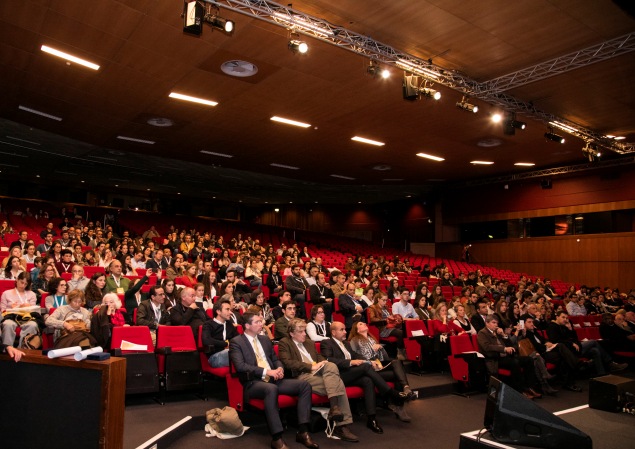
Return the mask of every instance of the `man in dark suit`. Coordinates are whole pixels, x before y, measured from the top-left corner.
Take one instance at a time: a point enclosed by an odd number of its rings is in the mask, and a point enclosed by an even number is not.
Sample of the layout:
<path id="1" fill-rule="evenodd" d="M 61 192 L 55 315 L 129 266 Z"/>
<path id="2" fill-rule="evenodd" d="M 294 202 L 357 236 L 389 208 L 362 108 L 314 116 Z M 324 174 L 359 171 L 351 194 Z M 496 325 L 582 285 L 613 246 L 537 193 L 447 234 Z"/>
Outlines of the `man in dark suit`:
<path id="1" fill-rule="evenodd" d="M 498 326 L 498 322 L 495 315 L 488 315 L 485 321 L 486 325 L 482 330 L 478 332 L 477 338 L 479 350 L 486 358 L 486 365 L 489 373 L 493 375 L 498 375 L 498 367 L 507 369 L 511 371 L 511 376 L 509 380 L 510 385 L 529 399 L 538 398 L 542 396 L 531 388 L 536 382 L 533 360 L 529 357 L 516 356 L 516 350 L 511 344 L 510 340 Z"/>
<path id="2" fill-rule="evenodd" d="M 389 407 L 399 416 L 404 413 L 403 408 L 404 398 L 396 390 L 389 386 L 383 378 L 374 369 L 371 363 L 366 361 L 364 357 L 354 351 L 346 339 L 346 330 L 344 324 L 339 322 L 333 322 L 331 326 L 331 338 L 320 341 L 320 352 L 328 361 L 334 363 L 339 369 L 341 378 L 346 386 L 360 386 L 364 391 L 364 398 L 367 417 L 367 427 L 376 433 L 382 434 L 383 430 L 376 419 L 376 401 L 375 386 L 381 396 L 385 398 L 390 403 Z"/>
<path id="3" fill-rule="evenodd" d="M 579 357 L 584 357 L 592 360 L 595 368 L 596 374 L 602 376 L 607 374 L 607 369 L 611 372 L 621 371 L 629 366 L 625 363 L 616 363 L 611 357 L 596 340 L 588 340 L 580 342 L 575 331 L 568 319 L 568 314 L 564 311 L 557 312 L 555 320 L 550 323 L 547 329 L 548 337 L 550 342 L 566 345 L 573 354 Z"/>
<path id="4" fill-rule="evenodd" d="M 279 343 L 279 356 L 285 368 L 292 377 L 307 381 L 311 386 L 313 392 L 319 395 L 327 396 L 330 404 L 328 419 L 338 422 L 333 433 L 334 435 L 345 441 L 356 442 L 360 440 L 347 428 L 353 421 L 345 388 L 336 365 L 328 361 L 316 351 L 315 343 L 306 336 L 306 321 L 294 317 L 288 324 L 288 336 L 281 339 Z"/>
<path id="5" fill-rule="evenodd" d="M 162 249 L 157 249 L 154 255 L 154 257 L 146 262 L 146 269 L 153 269 L 154 274 L 158 271 L 167 269 L 168 264 L 164 257 L 164 253 Z"/>
<path id="6" fill-rule="evenodd" d="M 137 320 L 136 325 L 143 326 L 148 326 L 152 335 L 153 342 L 156 342 L 156 332 L 159 325 L 166 325 L 168 321 L 169 315 L 164 304 L 165 300 L 165 294 L 163 288 L 155 285 L 150 288 L 149 293 L 149 299 L 142 301 L 137 308 Z"/>
<path id="7" fill-rule="evenodd" d="M 199 327 L 207 321 L 207 317 L 204 310 L 195 301 L 195 290 L 189 287 L 185 287 L 181 292 L 181 301 L 171 308 L 168 323 L 170 325 L 180 325 L 182 326 L 187 325 L 191 327 L 193 331 L 195 339 L 197 338 Z"/>
<path id="8" fill-rule="evenodd" d="M 306 318 L 305 310 L 304 304 L 306 300 L 306 291 L 309 287 L 307 281 L 302 277 L 300 272 L 301 268 L 300 264 L 293 266 L 292 275 L 287 277 L 285 281 L 285 289 L 291 293 L 294 301 L 299 305 L 295 315 L 301 318 Z"/>
<path id="9" fill-rule="evenodd" d="M 228 353 L 229 341 L 239 334 L 231 320 L 231 308 L 230 301 L 226 300 L 218 300 L 213 307 L 215 318 L 211 320 L 206 321 L 202 329 L 202 339 L 203 345 L 207 347 L 206 353 L 210 355 L 209 360 L 210 365 L 215 368 L 229 366 L 229 357 Z"/>
<path id="10" fill-rule="evenodd" d="M 363 321 L 364 316 L 363 312 L 367 304 L 355 295 L 356 286 L 352 281 L 346 285 L 345 291 L 339 296 L 338 301 L 339 310 L 345 318 L 345 325 L 347 330 L 351 329 L 354 322 L 362 320 Z"/>
<path id="11" fill-rule="evenodd" d="M 308 430 L 311 408 L 311 386 L 307 381 L 296 379 L 285 379 L 283 366 L 276 356 L 271 342 L 267 337 L 260 335 L 263 327 L 263 318 L 247 311 L 244 315 L 244 334 L 231 339 L 229 345 L 229 356 L 239 376 L 240 381 L 244 387 L 244 397 L 245 403 L 252 398 L 264 399 L 265 414 L 272 439 L 271 445 L 272 449 L 289 449 L 282 438 L 283 428 L 280 418 L 278 407 L 278 398 L 279 394 L 298 396 L 297 415 L 299 425 L 295 441 L 303 443 L 308 449 L 317 449 L 319 445 L 312 441 Z"/>
<path id="12" fill-rule="evenodd" d="M 316 283 L 309 288 L 310 300 L 313 304 L 321 304 L 324 310 L 326 321 L 331 322 L 332 320 L 332 311 L 334 296 L 330 286 L 326 280 L 326 276 L 322 273 L 318 273 L 316 277 Z"/>
<path id="13" fill-rule="evenodd" d="M 282 310 L 283 315 L 275 321 L 274 332 L 274 340 L 280 340 L 287 336 L 288 324 L 296 315 L 296 309 L 297 307 L 295 302 L 291 300 L 283 301 L 280 306 Z"/>
<path id="14" fill-rule="evenodd" d="M 476 313 L 472 316 L 470 321 L 472 325 L 475 329 L 477 333 L 478 332 L 485 327 L 485 321 L 488 314 L 488 303 L 483 300 L 478 300 L 476 304 Z"/>

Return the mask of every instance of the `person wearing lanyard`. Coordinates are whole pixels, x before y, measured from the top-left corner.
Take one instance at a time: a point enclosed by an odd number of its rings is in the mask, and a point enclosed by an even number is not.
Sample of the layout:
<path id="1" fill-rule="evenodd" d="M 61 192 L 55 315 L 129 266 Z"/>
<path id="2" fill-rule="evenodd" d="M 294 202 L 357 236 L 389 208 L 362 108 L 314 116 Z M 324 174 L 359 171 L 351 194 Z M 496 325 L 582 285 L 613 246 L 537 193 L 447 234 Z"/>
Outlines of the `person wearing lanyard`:
<path id="1" fill-rule="evenodd" d="M 156 333 L 159 326 L 167 324 L 169 315 L 165 306 L 165 295 L 164 290 L 161 286 L 155 285 L 149 289 L 149 299 L 142 301 L 139 305 L 137 311 L 137 320 L 136 325 L 149 327 L 154 344 L 156 341 Z"/>
<path id="2" fill-rule="evenodd" d="M 202 340 L 206 353 L 209 354 L 209 362 L 212 367 L 216 368 L 229 366 L 229 340 L 238 335 L 238 331 L 231 321 L 231 308 L 230 301 L 226 300 L 219 300 L 214 304 L 213 309 L 215 318 L 204 323 L 202 330 Z"/>
<path id="3" fill-rule="evenodd" d="M 49 294 L 45 300 L 45 306 L 47 310 L 47 314 L 52 308 L 58 308 L 63 305 L 67 305 L 68 303 L 66 295 L 67 291 L 67 281 L 60 277 L 56 277 L 51 280 L 48 285 Z"/>
<path id="4" fill-rule="evenodd" d="M 330 339 L 331 335 L 330 324 L 325 318 L 325 312 L 322 304 L 317 304 L 312 307 L 311 312 L 311 321 L 307 324 L 306 333 L 312 341 L 317 342 Z"/>
<path id="5" fill-rule="evenodd" d="M 310 301 L 315 304 L 319 304 L 323 306 L 326 320 L 328 322 L 332 321 L 332 308 L 334 299 L 334 295 L 324 273 L 318 273 L 316 277 L 316 283 L 309 288 Z"/>
<path id="6" fill-rule="evenodd" d="M 113 260 L 109 265 L 109 270 L 111 275 L 107 277 L 106 282 L 106 293 L 113 292 L 119 294 L 124 294 L 130 287 L 130 280 L 122 276 L 122 263 L 118 260 Z"/>

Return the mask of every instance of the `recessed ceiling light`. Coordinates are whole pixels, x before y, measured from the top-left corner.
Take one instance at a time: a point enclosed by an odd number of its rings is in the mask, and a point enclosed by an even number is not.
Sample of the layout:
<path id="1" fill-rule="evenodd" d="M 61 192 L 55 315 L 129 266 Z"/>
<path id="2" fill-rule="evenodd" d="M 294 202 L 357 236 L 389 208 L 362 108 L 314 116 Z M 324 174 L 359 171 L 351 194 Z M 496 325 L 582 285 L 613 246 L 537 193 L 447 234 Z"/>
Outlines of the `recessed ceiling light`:
<path id="1" fill-rule="evenodd" d="M 420 153 L 415 154 L 419 157 L 420 157 L 436 161 L 444 161 L 445 159 L 440 157 L 420 152 Z"/>
<path id="2" fill-rule="evenodd" d="M 152 189 L 148 188 L 147 187 L 147 191 L 150 191 Z"/>
<path id="3" fill-rule="evenodd" d="M 616 137 L 613 135 L 607 135 L 604 137 L 612 139 L 612 138 Z"/>
<path id="4" fill-rule="evenodd" d="M 384 181 L 403 181 L 403 178 L 386 178 L 384 179 L 382 180 Z"/>
<path id="5" fill-rule="evenodd" d="M 85 181 L 83 180 L 81 180 L 81 183 L 85 183 Z"/>
<path id="6" fill-rule="evenodd" d="M 90 68 L 97 71 L 100 67 L 99 65 L 93 63 L 77 57 L 61 51 L 45 45 L 41 45 L 41 50 L 45 52 L 53 55 L 81 65 Z"/>
<path id="7" fill-rule="evenodd" d="M 38 178 L 42 177 L 38 174 L 38 175 L 35 176 Z"/>
<path id="8" fill-rule="evenodd" d="M 119 185 L 117 184 L 115 184 L 115 187 L 119 187 Z"/>
<path id="9" fill-rule="evenodd" d="M 310 127 L 311 125 L 309 124 L 293 120 L 280 117 L 276 116 L 272 116 L 270 120 L 281 123 L 299 127 L 306 128 Z"/>
<path id="10" fill-rule="evenodd" d="M 491 165 L 495 163 L 491 161 L 482 161 L 474 160 L 476 161 L 472 161 L 469 163 L 476 165 Z"/>
<path id="11" fill-rule="evenodd" d="M 155 142 L 150 140 L 140 139 L 124 136 L 120 136 L 122 135 L 118 136 L 117 135 L 117 139 L 129 141 L 138 143 L 142 143 L 151 145 L 155 144 Z"/>
<path id="12" fill-rule="evenodd" d="M 208 154 L 210 155 L 222 157 L 227 158 L 231 158 L 235 157 L 232 155 L 221 153 L 208 151 L 206 150 L 201 150 L 200 152 L 204 154 Z"/>
<path id="13" fill-rule="evenodd" d="M 358 201 L 358 204 L 362 204 L 362 202 L 360 201 Z"/>
<path id="14" fill-rule="evenodd" d="M 614 137 L 614 140 L 623 140 L 627 137 L 621 136 L 616 136 L 618 137 Z"/>
<path id="15" fill-rule="evenodd" d="M 174 92 L 171 92 L 168 97 L 182 100 L 201 104 L 211 106 L 217 106 L 218 102 L 191 96 Z"/>
<path id="16" fill-rule="evenodd" d="M 281 168 L 283 168 L 293 170 L 297 170 L 300 168 L 298 167 L 275 163 L 271 163 L 270 166 Z"/>
<path id="17" fill-rule="evenodd" d="M 376 146 L 384 146 L 385 144 L 386 143 L 365 138 L 363 137 L 355 136 L 351 138 L 351 140 Z"/>
<path id="18" fill-rule="evenodd" d="M 40 111 L 21 105 L 19 105 L 19 109 L 24 111 L 27 112 L 45 117 L 51 119 L 58 121 L 62 121 L 63 119 L 62 118 Z"/>
<path id="19" fill-rule="evenodd" d="M 535 164 L 536 163 L 523 162 L 519 162 L 514 164 L 516 166 L 534 166 Z"/>
<path id="20" fill-rule="evenodd" d="M 407 195 L 404 197 L 409 198 L 413 197 L 411 196 L 413 195 Z"/>
<path id="21" fill-rule="evenodd" d="M 177 195 L 181 195 L 181 192 L 177 192 Z"/>
<path id="22" fill-rule="evenodd" d="M 582 216 L 577 216 L 576 215 L 575 220 L 582 220 L 585 218 Z"/>
<path id="23" fill-rule="evenodd" d="M 335 174 L 331 174 L 330 176 L 336 178 L 348 180 L 353 180 L 356 178 L 344 176 Z"/>

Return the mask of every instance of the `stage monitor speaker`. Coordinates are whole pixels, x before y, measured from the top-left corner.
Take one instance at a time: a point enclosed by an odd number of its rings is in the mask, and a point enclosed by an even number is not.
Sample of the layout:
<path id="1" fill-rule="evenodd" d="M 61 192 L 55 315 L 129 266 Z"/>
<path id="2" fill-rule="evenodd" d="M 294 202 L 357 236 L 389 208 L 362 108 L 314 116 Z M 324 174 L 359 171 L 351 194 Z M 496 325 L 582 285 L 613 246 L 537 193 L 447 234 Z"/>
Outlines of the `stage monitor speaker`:
<path id="1" fill-rule="evenodd" d="M 486 405 L 484 425 L 496 440 L 502 443 L 510 443 L 532 447 L 547 448 L 574 447 L 578 449 L 592 449 L 592 441 L 589 436 L 539 406 L 496 378 L 492 377 L 489 384 Z"/>
<path id="2" fill-rule="evenodd" d="M 627 399 L 627 393 L 635 396 L 635 380 L 613 375 L 609 375 L 591 379 L 589 383 L 589 407 L 596 409 L 613 412 L 620 412 L 625 402 L 633 402 L 632 397 Z"/>

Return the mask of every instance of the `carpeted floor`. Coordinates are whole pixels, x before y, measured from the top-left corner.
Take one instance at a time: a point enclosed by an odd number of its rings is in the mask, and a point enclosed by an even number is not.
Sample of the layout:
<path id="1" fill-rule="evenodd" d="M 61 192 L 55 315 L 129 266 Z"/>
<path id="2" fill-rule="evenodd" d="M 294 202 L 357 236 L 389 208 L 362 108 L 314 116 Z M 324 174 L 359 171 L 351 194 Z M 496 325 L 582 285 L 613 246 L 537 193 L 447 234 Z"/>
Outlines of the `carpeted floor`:
<path id="1" fill-rule="evenodd" d="M 467 398 L 449 394 L 435 397 L 424 396 L 408 405 L 408 411 L 412 418 L 412 423 L 404 423 L 397 420 L 392 413 L 386 410 L 379 410 L 377 418 L 384 429 L 384 435 L 374 434 L 365 427 L 365 418 L 357 416 L 351 428 L 360 438 L 361 447 L 383 449 L 415 445 L 433 449 L 456 449 L 459 445 L 459 434 L 479 429 L 482 425 L 485 402 L 485 394 L 480 394 Z M 127 404 L 125 422 L 124 445 L 125 449 L 133 449 L 148 439 L 186 416 L 201 416 L 209 409 L 226 405 L 226 400 L 219 388 L 217 395 L 206 402 L 191 394 L 173 395 L 165 406 L 158 405 L 149 398 L 135 398 Z M 635 416 L 609 413 L 590 409 L 560 416 L 565 420 L 592 435 L 595 449 L 630 449 L 635 438 Z M 231 440 L 206 439 L 203 429 L 191 431 L 169 446 L 173 449 L 193 449 L 214 447 L 236 448 L 240 447 L 267 448 L 270 441 L 263 415 L 249 412 L 241 415 L 244 425 L 252 427 L 243 437 Z M 580 381 L 584 393 L 562 391 L 555 397 L 548 397 L 535 402 L 551 412 L 567 409 L 588 403 L 588 381 Z M 324 447 L 356 448 L 355 444 L 329 439 L 321 432 L 313 435 L 314 440 Z M 413 385 L 420 385 L 439 383 L 445 379 L 437 374 L 429 378 L 411 378 Z M 294 440 L 295 429 L 291 427 L 285 432 L 284 438 L 290 447 L 301 448 Z M 624 376 L 635 377 L 631 371 Z"/>

